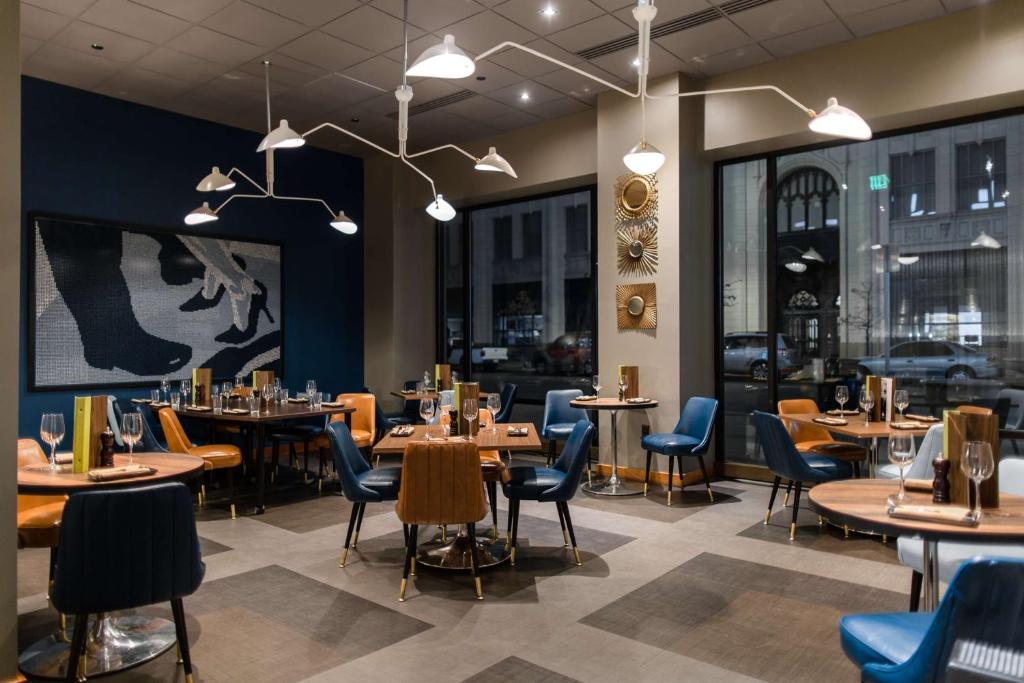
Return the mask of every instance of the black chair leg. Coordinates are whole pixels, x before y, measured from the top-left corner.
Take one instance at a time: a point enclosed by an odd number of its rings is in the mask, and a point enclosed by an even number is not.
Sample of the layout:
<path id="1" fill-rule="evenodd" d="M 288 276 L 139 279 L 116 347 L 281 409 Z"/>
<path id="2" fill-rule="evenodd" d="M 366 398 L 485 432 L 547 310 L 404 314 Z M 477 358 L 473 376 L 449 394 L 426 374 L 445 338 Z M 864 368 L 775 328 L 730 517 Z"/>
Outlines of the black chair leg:
<path id="1" fill-rule="evenodd" d="M 669 454 L 668 459 L 669 468 L 668 472 L 667 495 L 667 505 L 671 507 L 672 499 L 672 488 L 674 472 L 674 457 Z"/>
<path id="2" fill-rule="evenodd" d="M 799 505 L 802 486 L 802 482 L 797 481 L 795 484 L 795 488 L 792 509 L 792 519 L 790 527 L 790 542 L 795 540 L 797 520 L 799 509 Z"/>
<path id="3" fill-rule="evenodd" d="M 476 540 L 475 527 L 475 523 L 468 523 L 466 527 L 467 529 L 467 534 L 470 546 L 471 573 L 474 577 L 475 588 L 477 600 L 483 600 L 482 585 L 478 568 L 479 566 L 479 549 Z"/>
<path id="4" fill-rule="evenodd" d="M 705 485 L 711 502 L 714 502 L 714 498 L 709 475 L 702 455 L 698 455 L 697 457 L 700 468 L 703 475 Z"/>
<path id="5" fill-rule="evenodd" d="M 274 438 L 272 441 L 272 465 L 270 473 L 270 482 L 276 485 L 276 478 L 279 465 L 280 455 L 280 442 Z"/>
<path id="6" fill-rule="evenodd" d="M 569 535 L 575 560 L 577 566 L 581 566 L 581 561 L 573 526 L 571 520 L 568 504 L 568 502 L 555 503 L 560 506 Z"/>
<path id="7" fill-rule="evenodd" d="M 74 683 L 80 680 L 79 673 L 79 668 L 85 669 L 84 663 L 81 660 L 84 650 L 87 631 L 88 620 L 89 614 L 76 614 L 74 628 L 69 650 L 66 675 L 65 680 L 70 683 Z"/>
<path id="8" fill-rule="evenodd" d="M 510 566 L 515 566 L 517 538 L 519 515 L 521 501 L 515 499 L 513 506 L 512 527 L 510 549 Z"/>
<path id="9" fill-rule="evenodd" d="M 563 536 L 564 543 L 563 547 L 569 547 L 569 540 L 566 527 L 564 515 L 562 509 L 560 505 L 556 504 L 556 510 L 557 510 Z"/>
<path id="10" fill-rule="evenodd" d="M 488 481 L 486 484 L 490 507 L 491 508 L 492 526 L 491 534 L 492 540 L 496 541 L 498 537 L 498 518 L 497 495 L 497 482 L 493 481 Z"/>
<path id="11" fill-rule="evenodd" d="M 192 668 L 183 602 L 181 598 L 171 599 L 172 614 L 175 626 L 179 656 L 185 675 L 186 683 L 192 683 Z"/>
<path id="12" fill-rule="evenodd" d="M 417 541 L 418 525 L 413 524 L 409 526 L 408 541 L 406 551 L 406 556 L 403 568 L 403 576 L 400 588 L 400 596 L 399 601 L 404 603 L 408 579 L 410 572 L 414 572 L 414 565 Z"/>
<path id="13" fill-rule="evenodd" d="M 506 541 L 505 548 L 507 552 L 511 547 L 512 530 L 514 518 L 515 503 L 514 499 L 509 498 L 508 501 L 509 507 L 507 513 L 507 524 Z"/>
<path id="14" fill-rule="evenodd" d="M 915 612 L 919 611 L 920 601 L 922 586 L 923 575 L 915 570 L 912 572 L 910 594 L 909 612 Z"/>
<path id="15" fill-rule="evenodd" d="M 554 439 L 550 439 L 548 442 L 547 457 L 547 461 L 546 466 L 551 467 L 555 459 L 556 455 L 555 451 L 556 447 L 556 443 Z"/>
<path id="16" fill-rule="evenodd" d="M 289 468 L 293 471 L 297 469 L 297 457 L 294 442 L 289 442 Z"/>
<path id="17" fill-rule="evenodd" d="M 787 507 L 789 504 L 790 497 L 794 482 L 790 479 L 787 484 L 783 502 L 783 507 Z"/>
<path id="18" fill-rule="evenodd" d="M 644 485 L 643 494 L 646 498 L 648 491 L 649 483 L 651 466 L 652 460 L 652 453 L 649 449 L 646 452 L 646 465 Z"/>
<path id="19" fill-rule="evenodd" d="M 357 503 L 358 511 L 358 515 L 356 520 L 356 524 L 351 546 L 353 548 L 357 548 L 358 538 L 362 523 L 366 505 L 366 503 Z"/>
<path id="20" fill-rule="evenodd" d="M 861 461 L 854 461 L 853 464 L 854 477 L 859 479 L 861 476 Z"/>
<path id="21" fill-rule="evenodd" d="M 774 479 L 767 510 L 766 511 L 763 524 L 767 525 L 769 521 L 774 503 L 781 483 L 781 476 L 775 476 Z"/>
<path id="22" fill-rule="evenodd" d="M 346 562 L 351 540 L 359 512 L 359 503 L 354 503 L 351 511 L 350 520 L 347 530 L 343 551 L 339 563 L 339 568 L 345 568 Z"/>

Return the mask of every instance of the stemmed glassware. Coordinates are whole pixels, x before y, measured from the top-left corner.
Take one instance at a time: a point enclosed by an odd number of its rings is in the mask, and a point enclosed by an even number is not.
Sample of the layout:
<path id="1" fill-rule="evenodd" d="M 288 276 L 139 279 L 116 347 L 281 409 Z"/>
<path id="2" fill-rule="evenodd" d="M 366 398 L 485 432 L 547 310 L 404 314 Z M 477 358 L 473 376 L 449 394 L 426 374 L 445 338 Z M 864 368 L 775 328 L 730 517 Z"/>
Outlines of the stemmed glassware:
<path id="1" fill-rule="evenodd" d="M 980 498 L 980 483 L 993 474 L 995 466 L 991 446 L 988 442 L 978 441 L 969 441 L 963 445 L 963 452 L 960 462 L 961 469 L 974 485 L 975 493 L 974 503 L 970 513 L 973 519 L 981 521 L 982 513 Z"/>
<path id="2" fill-rule="evenodd" d="M 598 375 L 593 375 L 591 384 L 594 390 L 595 396 L 599 396 L 602 386 L 600 379 Z"/>
<path id="3" fill-rule="evenodd" d="M 142 416 L 138 411 L 128 412 L 123 413 L 121 429 L 122 439 L 129 445 L 129 466 L 133 464 L 133 451 L 134 445 L 140 441 L 142 436 Z"/>
<path id="4" fill-rule="evenodd" d="M 462 406 L 462 411 L 461 416 L 465 419 L 468 424 L 468 434 L 471 435 L 474 433 L 473 428 L 473 424 L 478 417 L 479 407 L 478 399 L 472 398 L 463 399 Z"/>
<path id="5" fill-rule="evenodd" d="M 897 506 L 902 504 L 906 498 L 905 487 L 904 468 L 912 462 L 915 456 L 913 436 L 901 434 L 893 434 L 888 441 L 888 454 L 890 462 L 898 467 L 900 476 L 898 493 L 894 496 L 889 496 L 888 501 L 890 505 Z"/>
<path id="6" fill-rule="evenodd" d="M 620 374 L 618 378 L 618 387 L 620 400 L 624 400 L 628 387 L 628 383 L 625 375 Z"/>
<path id="7" fill-rule="evenodd" d="M 317 386 L 315 380 L 309 379 L 306 383 L 306 391 L 307 397 L 311 403 L 313 399 L 313 395 L 316 391 Z"/>
<path id="8" fill-rule="evenodd" d="M 182 400 L 186 406 L 189 405 L 189 396 L 191 392 L 191 381 L 188 379 L 182 379 L 180 385 L 180 392 Z"/>
<path id="9" fill-rule="evenodd" d="M 267 383 L 261 388 L 261 393 L 265 401 L 265 404 L 267 408 L 267 412 L 269 413 L 270 406 L 275 399 L 276 393 L 271 383 Z"/>
<path id="10" fill-rule="evenodd" d="M 162 400 L 169 401 L 170 397 L 170 382 L 168 378 L 163 378 L 160 383 L 160 392 Z"/>
<path id="11" fill-rule="evenodd" d="M 492 417 L 491 430 L 494 434 L 498 431 L 496 419 L 501 409 L 501 398 L 499 393 L 490 393 L 486 402 L 486 407 L 490 412 Z"/>
<path id="12" fill-rule="evenodd" d="M 894 394 L 894 405 L 900 412 L 900 419 L 904 421 L 905 417 L 904 412 L 910 403 L 909 398 L 909 392 L 904 389 L 896 390 Z"/>
<path id="13" fill-rule="evenodd" d="M 849 389 L 847 385 L 843 384 L 836 386 L 835 393 L 836 402 L 840 405 L 840 415 L 845 415 L 845 405 L 849 400 Z"/>
<path id="14" fill-rule="evenodd" d="M 872 392 L 866 385 L 862 387 L 860 394 L 860 406 L 865 412 L 865 423 L 869 422 L 871 417 L 871 412 L 874 405 L 875 398 Z"/>
<path id="15" fill-rule="evenodd" d="M 65 434 L 64 418 L 62 413 L 44 413 L 41 420 L 40 433 L 42 440 L 50 446 L 50 459 L 49 469 L 56 472 L 59 468 L 56 462 L 55 455 L 56 446 L 61 442 Z"/>
<path id="16" fill-rule="evenodd" d="M 420 399 L 419 414 L 427 427 L 427 433 L 429 434 L 429 430 L 430 423 L 434 418 L 436 410 L 434 399 L 427 397 Z"/>

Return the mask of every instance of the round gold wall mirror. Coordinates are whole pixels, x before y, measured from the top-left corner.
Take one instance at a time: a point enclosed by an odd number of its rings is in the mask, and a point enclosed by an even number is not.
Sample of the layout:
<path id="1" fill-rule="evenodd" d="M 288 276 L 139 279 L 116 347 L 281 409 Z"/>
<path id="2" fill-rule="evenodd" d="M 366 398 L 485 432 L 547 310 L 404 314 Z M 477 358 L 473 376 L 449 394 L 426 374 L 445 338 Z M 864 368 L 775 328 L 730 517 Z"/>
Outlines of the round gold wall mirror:
<path id="1" fill-rule="evenodd" d="M 651 201 L 653 196 L 653 188 L 649 180 L 643 176 L 635 176 L 625 183 L 624 182 L 620 195 L 620 202 L 624 208 L 633 213 L 642 213 L 647 207 Z"/>
<path id="2" fill-rule="evenodd" d="M 628 299 L 627 306 L 628 313 L 633 316 L 638 316 L 643 313 L 645 305 L 644 299 L 640 296 L 634 295 Z"/>
<path id="3" fill-rule="evenodd" d="M 643 242 L 639 240 L 634 240 L 629 244 L 628 251 L 630 256 L 635 259 L 639 258 L 643 255 L 645 247 Z"/>
<path id="4" fill-rule="evenodd" d="M 615 207 L 616 219 L 621 222 L 648 221 L 656 221 L 658 206 L 657 176 L 651 175 L 625 174 L 617 178 L 615 188 Z"/>

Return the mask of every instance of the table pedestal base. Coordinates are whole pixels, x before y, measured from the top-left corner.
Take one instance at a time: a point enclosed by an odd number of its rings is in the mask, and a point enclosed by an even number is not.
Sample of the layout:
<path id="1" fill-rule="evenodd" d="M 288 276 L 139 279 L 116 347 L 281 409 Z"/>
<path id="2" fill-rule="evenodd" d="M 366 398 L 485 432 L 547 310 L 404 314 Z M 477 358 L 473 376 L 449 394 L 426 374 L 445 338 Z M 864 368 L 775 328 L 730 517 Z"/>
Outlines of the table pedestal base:
<path id="1" fill-rule="evenodd" d="M 417 555 L 417 566 L 422 565 L 438 569 L 457 571 L 469 571 L 471 566 L 470 542 L 468 536 L 460 533 L 449 542 L 443 545 L 429 544 L 419 544 Z M 499 565 L 508 561 L 510 557 L 510 551 L 505 550 L 505 539 L 494 540 L 477 537 L 479 568 L 487 568 Z"/>
<path id="2" fill-rule="evenodd" d="M 85 658 L 86 674 L 89 678 L 124 670 L 146 662 L 160 655 L 176 644 L 176 633 L 174 623 L 165 619 L 138 615 L 91 616 Z M 64 680 L 66 672 L 73 618 L 68 617 L 67 634 L 57 633 L 34 643 L 19 656 L 18 669 L 30 677 Z"/>
<path id="3" fill-rule="evenodd" d="M 589 483 L 583 484 L 582 489 L 584 492 L 596 495 L 615 496 L 624 496 L 641 495 L 642 489 L 628 484 L 623 480 L 616 476 L 606 479 L 596 479 Z"/>

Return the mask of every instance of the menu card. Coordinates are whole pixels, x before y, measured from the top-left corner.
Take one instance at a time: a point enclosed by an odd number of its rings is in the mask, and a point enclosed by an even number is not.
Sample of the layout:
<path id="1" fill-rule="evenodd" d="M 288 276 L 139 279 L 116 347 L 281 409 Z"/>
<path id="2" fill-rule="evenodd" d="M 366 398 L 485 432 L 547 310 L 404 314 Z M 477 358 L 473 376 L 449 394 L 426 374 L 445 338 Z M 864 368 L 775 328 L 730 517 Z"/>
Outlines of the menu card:
<path id="1" fill-rule="evenodd" d="M 72 467 L 74 473 L 84 473 L 100 465 L 99 461 L 100 435 L 107 427 L 107 409 L 108 399 L 106 395 L 96 396 L 75 397 Z"/>

